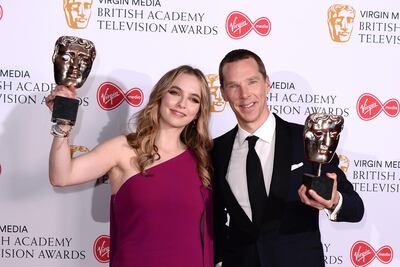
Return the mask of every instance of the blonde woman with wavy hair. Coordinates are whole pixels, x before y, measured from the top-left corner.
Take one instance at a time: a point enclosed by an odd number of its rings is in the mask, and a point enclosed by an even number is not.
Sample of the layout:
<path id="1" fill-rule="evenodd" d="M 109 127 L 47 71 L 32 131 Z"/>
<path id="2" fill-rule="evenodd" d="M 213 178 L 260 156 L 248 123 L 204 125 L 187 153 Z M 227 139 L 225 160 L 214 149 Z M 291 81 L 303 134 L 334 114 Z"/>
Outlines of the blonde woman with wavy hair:
<path id="1" fill-rule="evenodd" d="M 199 102 L 201 107 L 198 112 L 194 120 L 185 126 L 180 135 L 180 141 L 186 146 L 192 150 L 198 160 L 197 166 L 203 185 L 209 188 L 210 184 L 210 178 L 208 157 L 208 153 L 211 147 L 211 142 L 208 128 L 210 109 L 209 87 L 206 79 L 200 70 L 191 67 L 186 65 L 183 65 L 166 73 L 158 82 L 151 93 L 149 101 L 146 107 L 139 112 L 136 117 L 136 121 L 137 131 L 127 136 L 128 142 L 138 153 L 137 161 L 141 172 L 145 173 L 145 168 L 159 158 L 158 149 L 155 143 L 158 132 L 160 130 L 159 115 L 159 109 L 162 99 L 168 92 L 175 79 L 182 74 L 191 75 L 201 81 L 201 86 Z"/>
<path id="2" fill-rule="evenodd" d="M 206 78 L 200 70 L 187 65 L 183 65 L 169 71 L 157 82 L 152 91 L 147 105 L 132 118 L 136 129 L 131 134 L 118 136 L 98 145 L 92 151 L 71 160 L 67 136 L 54 136 L 50 152 L 49 171 L 50 182 L 54 186 L 65 186 L 92 181 L 108 173 L 112 192 L 110 210 L 110 267 L 139 266 L 153 266 L 174 267 L 178 266 L 213 267 L 212 215 L 210 161 L 208 156 L 212 143 L 208 128 L 210 109 L 209 87 Z M 58 86 L 46 99 L 47 106 L 52 109 L 54 96 L 58 95 L 74 98 L 76 94 L 75 88 L 62 86 Z M 68 125 L 58 125 L 61 132 L 69 133 L 72 127 Z"/>

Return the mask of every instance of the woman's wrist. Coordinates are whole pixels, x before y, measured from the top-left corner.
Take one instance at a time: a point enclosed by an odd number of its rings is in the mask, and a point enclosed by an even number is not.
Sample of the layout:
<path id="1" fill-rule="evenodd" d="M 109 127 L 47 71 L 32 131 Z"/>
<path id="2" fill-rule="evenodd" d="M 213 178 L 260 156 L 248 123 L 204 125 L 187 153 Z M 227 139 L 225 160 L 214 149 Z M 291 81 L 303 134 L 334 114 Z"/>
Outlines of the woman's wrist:
<path id="1" fill-rule="evenodd" d="M 71 126 L 67 124 L 61 124 L 57 123 L 52 125 L 50 133 L 55 137 L 60 138 L 65 138 L 69 136 L 72 129 L 72 126 Z"/>

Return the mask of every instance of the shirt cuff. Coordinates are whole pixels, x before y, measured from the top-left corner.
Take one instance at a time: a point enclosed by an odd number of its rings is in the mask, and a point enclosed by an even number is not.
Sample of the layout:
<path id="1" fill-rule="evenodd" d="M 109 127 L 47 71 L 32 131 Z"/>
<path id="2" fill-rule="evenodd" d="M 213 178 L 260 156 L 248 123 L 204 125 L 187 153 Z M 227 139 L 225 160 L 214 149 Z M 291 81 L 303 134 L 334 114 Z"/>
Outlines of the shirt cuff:
<path id="1" fill-rule="evenodd" d="M 222 267 L 222 262 L 218 262 L 215 266 L 216 267 Z"/>
<path id="2" fill-rule="evenodd" d="M 336 221 L 337 219 L 337 215 L 339 212 L 341 208 L 343 200 L 342 196 L 340 192 L 338 192 L 339 196 L 339 200 L 336 206 L 333 210 L 328 209 L 324 209 L 324 210 L 328 217 L 330 221 Z"/>

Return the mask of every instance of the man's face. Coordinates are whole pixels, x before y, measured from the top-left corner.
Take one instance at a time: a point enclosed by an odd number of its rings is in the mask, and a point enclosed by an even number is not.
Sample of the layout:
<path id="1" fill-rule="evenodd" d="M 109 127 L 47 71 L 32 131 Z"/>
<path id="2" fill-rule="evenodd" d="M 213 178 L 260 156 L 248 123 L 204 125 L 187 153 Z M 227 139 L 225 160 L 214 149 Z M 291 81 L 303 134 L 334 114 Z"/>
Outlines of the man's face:
<path id="1" fill-rule="evenodd" d="M 91 12 L 91 8 L 93 0 L 64 0 L 64 11 L 69 28 L 70 27 L 76 29 L 81 29 L 86 28 L 90 17 Z"/>
<path id="2" fill-rule="evenodd" d="M 211 112 L 220 112 L 224 111 L 226 103 L 222 97 L 222 93 L 219 86 L 215 84 L 218 79 L 218 75 L 211 74 L 206 76 L 209 83 L 210 90 Z"/>
<path id="3" fill-rule="evenodd" d="M 256 61 L 252 58 L 249 58 L 225 64 L 222 69 L 224 77 L 224 87 L 221 88 L 223 97 L 225 101 L 228 101 L 237 119 L 240 126 L 248 132 L 252 133 L 261 126 L 263 122 L 267 119 L 269 112 L 266 101 L 266 96 L 269 91 L 270 85 L 269 80 L 264 78 L 260 72 Z"/>
<path id="4" fill-rule="evenodd" d="M 306 156 L 310 161 L 318 163 L 328 163 L 332 158 L 337 147 L 339 140 L 341 128 L 336 122 L 329 118 L 327 119 L 318 119 L 314 122 L 307 123 L 306 121 L 304 134 L 305 148 L 305 152 Z"/>
<path id="5" fill-rule="evenodd" d="M 82 86 L 90 72 L 92 66 L 93 60 L 90 53 L 84 46 L 76 44 L 71 44 L 66 46 L 60 45 L 56 54 L 53 59 L 55 80 L 57 84 L 61 84 L 67 86 L 73 85 L 78 88 Z"/>
<path id="6" fill-rule="evenodd" d="M 332 40 L 339 42 L 346 42 L 350 39 L 353 27 L 354 19 L 355 15 L 353 11 L 349 10 L 342 10 L 332 16 L 332 18 L 329 18 L 329 27 Z"/>

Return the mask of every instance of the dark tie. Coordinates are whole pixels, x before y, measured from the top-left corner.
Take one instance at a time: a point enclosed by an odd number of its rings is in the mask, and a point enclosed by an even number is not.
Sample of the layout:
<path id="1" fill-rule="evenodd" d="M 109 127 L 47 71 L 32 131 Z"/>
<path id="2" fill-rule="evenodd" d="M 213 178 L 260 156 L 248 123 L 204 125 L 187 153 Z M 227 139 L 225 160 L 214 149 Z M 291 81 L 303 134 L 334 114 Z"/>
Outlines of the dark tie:
<path id="1" fill-rule="evenodd" d="M 260 160 L 255 150 L 255 145 L 258 139 L 258 136 L 250 136 L 245 139 L 248 141 L 248 153 L 246 161 L 246 170 L 248 190 L 249 197 L 252 213 L 252 221 L 258 226 L 262 225 L 263 219 L 263 215 L 265 206 L 267 199 L 267 195 Z"/>

